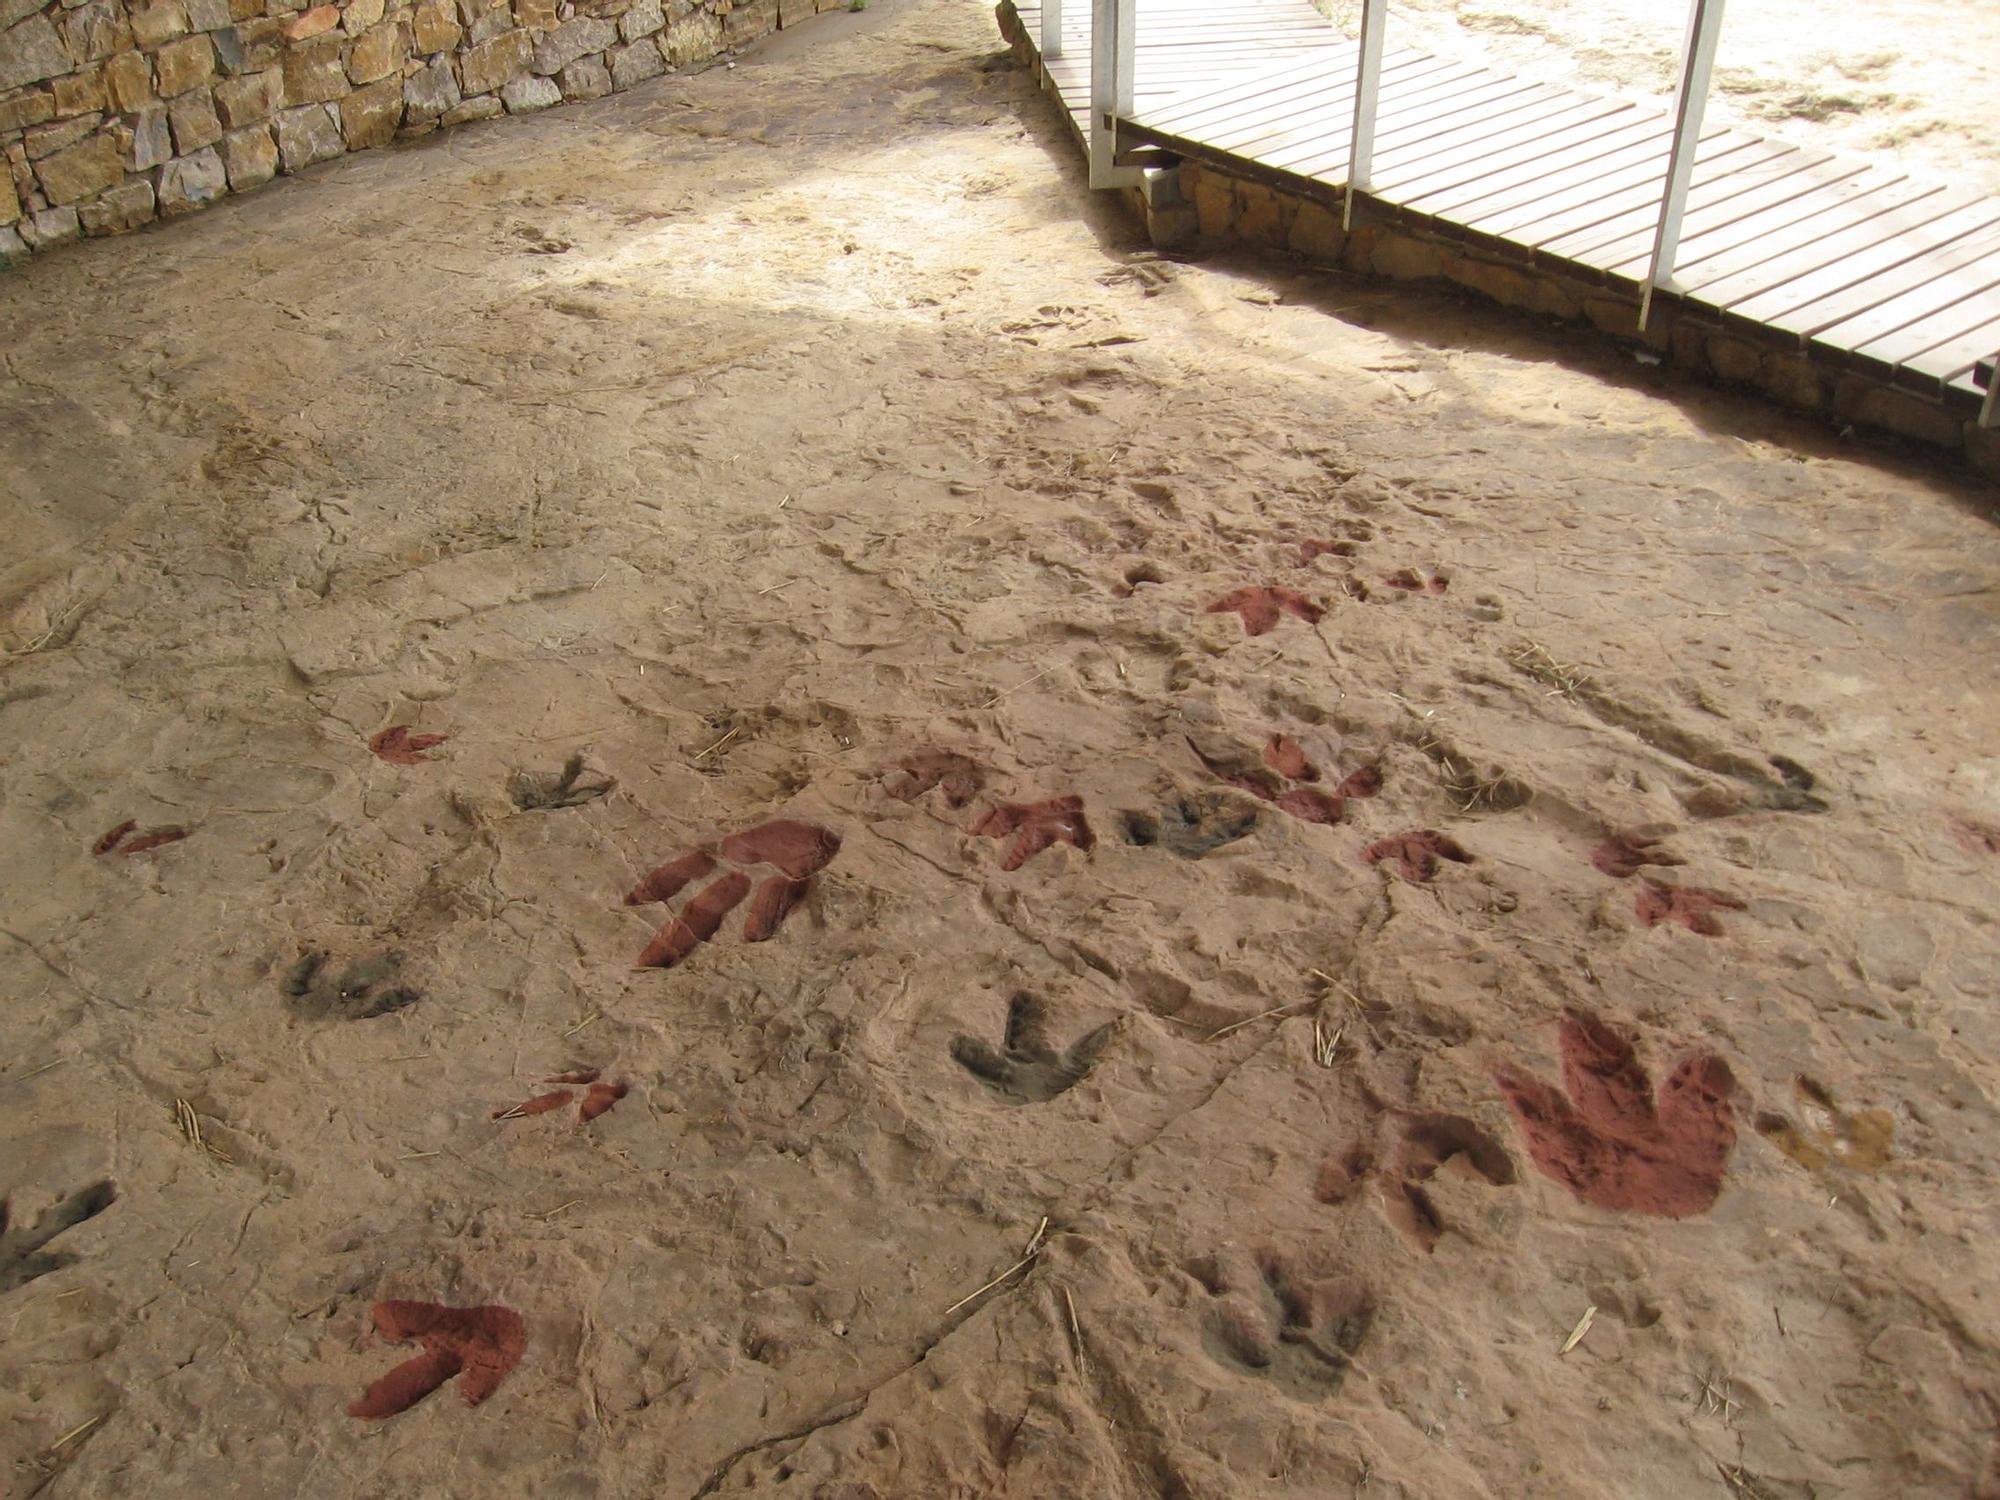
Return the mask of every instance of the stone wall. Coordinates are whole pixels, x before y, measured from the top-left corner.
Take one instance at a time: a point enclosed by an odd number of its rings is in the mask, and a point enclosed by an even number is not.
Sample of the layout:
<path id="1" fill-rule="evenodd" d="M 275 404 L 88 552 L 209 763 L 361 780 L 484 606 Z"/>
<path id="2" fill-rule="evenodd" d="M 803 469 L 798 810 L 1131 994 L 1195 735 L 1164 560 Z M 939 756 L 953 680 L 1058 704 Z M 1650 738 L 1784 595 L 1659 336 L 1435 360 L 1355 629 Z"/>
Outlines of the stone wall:
<path id="1" fill-rule="evenodd" d="M 413 0 L 49 0 L 0 0 L 0 265 L 84 235 L 112 234 L 186 212 L 343 153 L 423 135 L 445 126 L 593 98 L 702 61 L 846 0 Z"/>

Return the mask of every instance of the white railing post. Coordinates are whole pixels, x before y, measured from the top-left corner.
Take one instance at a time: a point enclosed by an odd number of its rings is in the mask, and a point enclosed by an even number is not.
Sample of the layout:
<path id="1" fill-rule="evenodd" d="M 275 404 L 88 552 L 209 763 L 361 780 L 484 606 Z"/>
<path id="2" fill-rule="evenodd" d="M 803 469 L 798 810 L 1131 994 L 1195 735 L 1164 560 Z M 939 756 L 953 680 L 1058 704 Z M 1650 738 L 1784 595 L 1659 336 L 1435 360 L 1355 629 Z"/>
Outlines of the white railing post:
<path id="1" fill-rule="evenodd" d="M 2000 429 L 2000 351 L 1997 351 L 1989 365 L 1987 389 L 1978 421 L 1981 428 Z"/>
<path id="2" fill-rule="evenodd" d="M 1724 0 L 1692 0 L 1680 82 L 1676 99 L 1674 131 L 1666 183 L 1651 261 L 1642 293 L 1639 328 L 1646 328 L 1655 288 L 1671 287 L 1678 251 L 1682 218 L 1695 160 L 1723 16 Z"/>
<path id="3" fill-rule="evenodd" d="M 1092 0 L 1091 102 L 1088 140 L 1089 184 L 1093 189 L 1135 186 L 1141 179 L 1141 169 L 1116 164 L 1116 118 L 1132 114 L 1135 94 L 1136 24 L 1136 0 Z"/>
<path id="4" fill-rule="evenodd" d="M 1045 63 L 1062 55 L 1062 22 L 1063 0 L 1042 0 L 1040 24 L 1042 58 Z"/>
<path id="5" fill-rule="evenodd" d="M 1355 196 L 1368 187 L 1370 180 L 1382 58 L 1388 0 L 1364 0 L 1358 46 L 1355 98 L 1346 189 L 1343 204 L 1343 229 L 1352 229 Z"/>

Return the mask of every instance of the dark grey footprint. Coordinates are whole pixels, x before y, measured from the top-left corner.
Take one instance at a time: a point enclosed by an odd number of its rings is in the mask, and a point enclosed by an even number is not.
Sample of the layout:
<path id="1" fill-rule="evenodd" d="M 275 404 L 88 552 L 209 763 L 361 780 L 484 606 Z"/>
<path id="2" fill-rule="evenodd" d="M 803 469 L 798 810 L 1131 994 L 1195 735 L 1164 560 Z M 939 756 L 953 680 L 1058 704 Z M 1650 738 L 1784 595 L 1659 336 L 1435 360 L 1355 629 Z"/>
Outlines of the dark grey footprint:
<path id="1" fill-rule="evenodd" d="M 1108 1043 L 1113 1022 L 1092 1029 L 1061 1053 L 1049 1041 L 1047 1004 L 1029 993 L 1018 993 L 1010 1001 L 1001 1050 L 961 1033 L 950 1044 L 951 1057 L 989 1086 L 1018 1103 L 1046 1102 L 1067 1091 L 1084 1077 Z"/>
<path id="2" fill-rule="evenodd" d="M 1211 851 L 1247 836 L 1258 825 L 1258 809 L 1239 798 L 1219 793 L 1197 791 L 1171 797 L 1156 814 L 1138 811 L 1121 811 L 1117 816 L 1127 843 L 1140 847 L 1161 846 L 1187 859 L 1197 859 Z"/>
<path id="3" fill-rule="evenodd" d="M 75 1262 L 76 1256 L 44 1249 L 55 1237 L 106 1210 L 116 1199 L 115 1184 L 105 1179 L 71 1194 L 39 1216 L 33 1225 L 17 1229 L 11 1228 L 8 1202 L 0 1198 L 0 1293 L 11 1291 L 39 1277 Z"/>
<path id="4" fill-rule="evenodd" d="M 394 982 L 403 964 L 403 954 L 387 951 L 354 960 L 336 973 L 329 966 L 329 954 L 310 949 L 288 970 L 280 987 L 295 1012 L 312 1019 L 366 1019 L 392 1013 L 419 1001 L 422 992 L 412 987 Z"/>
<path id="5" fill-rule="evenodd" d="M 559 773 L 516 771 L 509 777 L 509 796 L 520 811 L 551 810 L 573 808 L 605 795 L 616 786 L 615 779 L 608 777 L 600 781 L 583 781 L 584 757 L 580 752 L 571 756 Z"/>

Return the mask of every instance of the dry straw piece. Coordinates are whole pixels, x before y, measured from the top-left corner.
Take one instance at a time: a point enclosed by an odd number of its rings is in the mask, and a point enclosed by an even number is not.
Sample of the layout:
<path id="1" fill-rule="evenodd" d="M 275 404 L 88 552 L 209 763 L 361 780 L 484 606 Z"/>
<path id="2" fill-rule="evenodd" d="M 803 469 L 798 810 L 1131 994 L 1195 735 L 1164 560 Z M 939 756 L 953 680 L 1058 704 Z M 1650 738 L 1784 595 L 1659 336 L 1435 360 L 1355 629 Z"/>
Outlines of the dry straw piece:
<path id="1" fill-rule="evenodd" d="M 1593 1304 L 1588 1306 L 1559 1351 L 1559 1357 L 1567 1355 L 1582 1341 L 1592 1327 L 1599 1308 Z"/>

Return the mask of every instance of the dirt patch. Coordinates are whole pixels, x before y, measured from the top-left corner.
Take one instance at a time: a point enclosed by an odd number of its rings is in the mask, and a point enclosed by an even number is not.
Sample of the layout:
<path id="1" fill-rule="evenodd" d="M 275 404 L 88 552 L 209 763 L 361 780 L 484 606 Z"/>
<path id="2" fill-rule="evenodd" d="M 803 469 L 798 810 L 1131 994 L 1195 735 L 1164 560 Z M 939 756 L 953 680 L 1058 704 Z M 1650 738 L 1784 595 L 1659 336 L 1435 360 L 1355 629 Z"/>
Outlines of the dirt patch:
<path id="1" fill-rule="evenodd" d="M 1997 541 L 1980 494 L 1662 378 L 1612 351 L 1442 297 L 1253 264 L 1164 262 L 1086 188 L 1062 122 L 1000 51 L 984 6 L 872 4 L 810 46 L 331 166 L 318 181 L 27 264 L 0 305 L 0 841 L 13 876 L 0 895 L 0 1496 L 207 1493 L 338 1495 L 793 1496 L 1634 1496 L 1979 1493 L 1990 1485 L 1998 942 Z"/>

